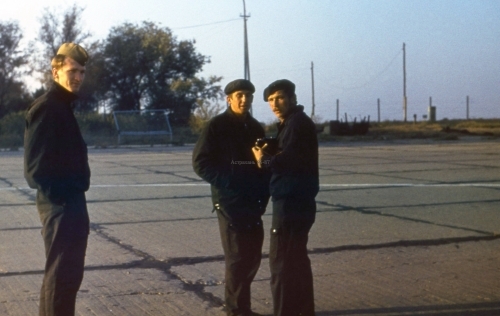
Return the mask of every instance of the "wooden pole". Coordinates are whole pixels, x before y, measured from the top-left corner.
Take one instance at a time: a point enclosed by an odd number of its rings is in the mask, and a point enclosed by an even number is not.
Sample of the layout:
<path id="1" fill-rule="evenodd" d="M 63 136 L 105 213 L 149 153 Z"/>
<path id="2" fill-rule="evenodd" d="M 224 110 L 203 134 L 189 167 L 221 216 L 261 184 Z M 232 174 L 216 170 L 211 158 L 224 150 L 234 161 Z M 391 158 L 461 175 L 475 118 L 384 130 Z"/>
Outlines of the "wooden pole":
<path id="1" fill-rule="evenodd" d="M 250 16 L 251 15 L 246 15 L 246 9 L 245 0 L 243 0 L 243 5 L 244 11 L 243 15 L 239 16 L 242 17 L 244 21 L 244 79 L 250 80 L 249 56 L 248 47 L 247 26 L 247 20 Z"/>
<path id="2" fill-rule="evenodd" d="M 339 99 L 337 99 L 336 102 L 336 120 L 339 121 Z"/>
<path id="3" fill-rule="evenodd" d="M 380 98 L 378 98 L 377 101 L 377 105 L 378 119 L 379 124 L 381 120 L 380 115 Z"/>
<path id="4" fill-rule="evenodd" d="M 242 17 L 244 21 L 244 79 L 249 80 L 250 82 L 250 77 L 249 56 L 248 47 L 247 26 L 247 19 L 251 16 L 246 14 L 246 9 L 245 0 L 243 0 L 243 6 L 244 12 L 243 10 L 244 14 L 239 16 Z M 253 114 L 253 110 L 254 109 L 250 108 L 250 113 Z"/>
<path id="5" fill-rule="evenodd" d="M 406 85 L 406 56 L 405 43 L 403 43 L 403 113 L 404 111 L 403 118 L 404 122 L 408 121 L 407 120 L 407 104 Z"/>
<path id="6" fill-rule="evenodd" d="M 469 120 L 469 96 L 466 96 L 466 119 Z"/>
<path id="7" fill-rule="evenodd" d="M 315 112 L 315 99 L 314 82 L 314 65 L 312 61 L 311 62 L 311 71 L 312 89 L 312 106 L 311 119 L 314 118 Z"/>

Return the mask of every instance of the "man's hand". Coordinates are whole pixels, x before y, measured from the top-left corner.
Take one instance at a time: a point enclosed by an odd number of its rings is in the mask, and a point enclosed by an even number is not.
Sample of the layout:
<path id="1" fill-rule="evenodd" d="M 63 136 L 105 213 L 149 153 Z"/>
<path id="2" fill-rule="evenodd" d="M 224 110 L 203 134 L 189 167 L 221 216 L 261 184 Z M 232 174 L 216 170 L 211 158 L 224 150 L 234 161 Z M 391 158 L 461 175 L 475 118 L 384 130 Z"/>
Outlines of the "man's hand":
<path id="1" fill-rule="evenodd" d="M 265 145 L 261 147 L 256 146 L 252 147 L 252 151 L 256 160 L 258 168 L 261 168 L 262 166 L 262 159 L 264 155 L 264 151 L 263 151 L 267 146 L 267 144 L 263 144 Z"/>

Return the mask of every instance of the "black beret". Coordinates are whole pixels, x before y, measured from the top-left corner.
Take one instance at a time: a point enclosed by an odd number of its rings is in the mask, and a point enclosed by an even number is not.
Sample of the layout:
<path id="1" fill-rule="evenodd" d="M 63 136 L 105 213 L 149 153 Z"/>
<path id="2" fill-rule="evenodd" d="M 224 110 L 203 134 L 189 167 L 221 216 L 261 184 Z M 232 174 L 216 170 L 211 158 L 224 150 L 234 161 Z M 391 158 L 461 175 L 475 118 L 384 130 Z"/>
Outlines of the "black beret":
<path id="1" fill-rule="evenodd" d="M 279 90 L 284 90 L 284 92 L 288 95 L 294 95 L 295 93 L 295 84 L 292 82 L 286 79 L 282 79 L 273 82 L 265 89 L 263 94 L 264 98 L 264 101 L 268 101 L 269 96 Z"/>
<path id="2" fill-rule="evenodd" d="M 252 92 L 250 93 L 255 93 L 255 88 L 253 84 L 248 80 L 244 79 L 237 79 L 227 84 L 224 90 L 225 94 L 228 95 L 236 91 L 246 90 Z"/>
<path id="3" fill-rule="evenodd" d="M 85 66 L 85 65 L 88 60 L 88 55 L 85 49 L 80 46 L 80 45 L 73 43 L 63 43 L 58 50 L 57 55 L 62 55 L 70 57 L 76 61 L 83 66 Z"/>

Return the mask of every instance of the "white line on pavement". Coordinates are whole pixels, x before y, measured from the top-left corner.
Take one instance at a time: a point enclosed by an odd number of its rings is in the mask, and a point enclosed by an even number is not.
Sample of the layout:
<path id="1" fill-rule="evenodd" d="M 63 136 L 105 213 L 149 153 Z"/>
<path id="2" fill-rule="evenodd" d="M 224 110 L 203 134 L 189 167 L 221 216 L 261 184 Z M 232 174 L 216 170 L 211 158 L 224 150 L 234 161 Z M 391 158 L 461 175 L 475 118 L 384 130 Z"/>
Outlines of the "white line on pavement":
<path id="1" fill-rule="evenodd" d="M 455 183 L 449 184 L 445 183 L 437 184 L 425 184 L 403 183 L 382 183 L 380 184 L 320 184 L 320 187 L 500 187 L 500 183 Z"/>
<path id="2" fill-rule="evenodd" d="M 350 187 L 361 188 L 365 187 L 369 188 L 370 187 L 500 187 L 500 183 L 446 183 L 436 184 L 414 183 L 374 183 L 358 184 L 352 183 L 354 184 L 320 184 L 321 188 Z M 209 186 L 209 183 L 159 183 L 155 184 L 101 184 L 91 185 L 91 189 L 102 188 L 118 188 L 141 187 L 190 187 Z M 30 187 L 5 187 L 0 189 L 1 191 L 30 190 Z"/>

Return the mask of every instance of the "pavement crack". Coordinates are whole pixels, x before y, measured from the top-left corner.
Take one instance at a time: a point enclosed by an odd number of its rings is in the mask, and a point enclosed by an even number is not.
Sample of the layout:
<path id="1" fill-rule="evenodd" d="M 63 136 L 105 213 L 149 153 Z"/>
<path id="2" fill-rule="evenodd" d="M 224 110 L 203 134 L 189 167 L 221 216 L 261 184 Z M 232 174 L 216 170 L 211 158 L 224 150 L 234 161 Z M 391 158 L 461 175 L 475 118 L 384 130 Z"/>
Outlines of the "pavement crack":
<path id="1" fill-rule="evenodd" d="M 0 204 L 0 207 L 10 207 L 27 206 L 33 206 L 37 204 L 33 201 L 33 202 L 16 203 L 2 204 Z"/>
<path id="2" fill-rule="evenodd" d="M 439 246 L 451 244 L 455 244 L 469 242 L 491 241 L 500 240 L 500 233 L 488 236 L 471 236 L 450 238 L 434 239 L 410 240 L 402 240 L 394 242 L 361 245 L 357 244 L 353 245 L 345 245 L 333 247 L 318 248 L 314 248 L 308 251 L 309 254 L 317 254 L 338 252 L 343 251 L 347 251 L 370 250 L 387 248 L 408 247 L 431 246 Z"/>
<path id="3" fill-rule="evenodd" d="M 170 279 L 178 280 L 182 284 L 182 288 L 186 291 L 193 293 L 201 299 L 208 302 L 211 307 L 220 307 L 224 304 L 223 300 L 217 297 L 211 293 L 205 292 L 205 287 L 207 284 L 188 282 L 179 275 L 179 274 L 172 272 L 171 268 L 175 265 L 186 262 L 187 260 L 183 258 L 171 260 L 160 260 L 145 252 L 137 249 L 130 245 L 125 244 L 118 239 L 107 234 L 99 224 L 91 224 L 91 230 L 101 237 L 114 244 L 134 254 L 143 259 L 122 265 L 122 268 L 128 269 L 130 268 L 153 269 L 161 271 Z M 95 267 L 95 269 L 101 270 L 101 267 Z M 85 270 L 92 270 L 92 268 L 90 267 Z M 218 256 L 216 260 L 220 260 Z"/>
<path id="4" fill-rule="evenodd" d="M 210 217 L 186 218 L 169 219 L 163 220 L 150 220 L 136 221 L 114 222 L 103 222 L 99 223 L 99 225 L 108 226 L 120 225 L 139 224 L 160 223 L 182 222 L 212 220 L 212 221 L 217 219 L 216 218 L 212 216 Z"/>
<path id="5" fill-rule="evenodd" d="M 31 227 L 22 227 L 4 228 L 0 229 L 0 231 L 17 231 L 34 230 L 41 230 L 42 228 L 42 226 L 35 226 Z"/>
<path id="6" fill-rule="evenodd" d="M 157 174 L 167 174 L 176 177 L 186 180 L 193 181 L 198 181 L 201 179 L 176 174 L 175 172 L 161 171 L 146 167 L 133 166 L 125 164 L 123 164 L 115 162 L 110 162 L 108 163 L 113 164 L 121 167 L 132 168 L 139 170 Z"/>
<path id="7" fill-rule="evenodd" d="M 21 193 L 24 196 L 28 198 L 28 200 L 33 201 L 30 203 L 24 203 L 20 205 L 23 205 L 34 204 L 35 198 L 35 192 L 33 189 L 20 187 L 16 186 L 13 182 L 5 178 L 0 177 L 0 181 L 4 181 L 7 185 L 6 189 L 9 190 L 14 190 Z M 17 206 L 17 204 L 3 204 L 0 206 Z"/>
<path id="8" fill-rule="evenodd" d="M 181 281 L 185 290 L 194 292 L 200 297 L 212 303 L 219 308 L 224 303 L 218 298 L 209 293 L 204 292 L 205 286 L 214 286 L 216 282 L 209 282 L 211 283 L 197 281 L 193 282 L 185 280 L 182 276 L 171 271 L 171 268 L 176 266 L 191 265 L 215 262 L 224 262 L 224 255 L 196 257 L 179 257 L 166 260 L 159 260 L 141 251 L 132 250 L 135 254 L 139 254 L 141 259 L 121 264 L 104 265 L 94 266 L 86 266 L 84 271 L 126 270 L 124 269 L 156 269 L 162 271 L 171 279 L 176 279 Z M 402 240 L 394 242 L 361 245 L 357 244 L 332 247 L 314 248 L 308 250 L 309 255 L 320 254 L 325 254 L 337 252 L 348 251 L 371 250 L 387 248 L 408 247 L 435 246 L 473 242 L 489 241 L 500 240 L 500 234 L 488 236 L 474 236 L 450 238 L 421 240 Z M 30 270 L 32 271 L 10 272 L 0 272 L 0 278 L 5 277 L 35 275 L 40 275 L 44 274 L 44 270 Z M 116 245 L 128 250 L 133 247 L 120 242 Z M 262 259 L 270 258 L 268 253 L 262 253 Z M 116 243 L 116 239 L 110 239 L 109 241 Z"/>
<path id="9" fill-rule="evenodd" d="M 44 274 L 44 270 L 29 270 L 31 271 L 26 271 L 8 272 L 0 272 L 0 278 L 7 277 L 20 276 L 39 275 Z"/>
<path id="10" fill-rule="evenodd" d="M 204 198 L 208 198 L 211 196 L 209 195 L 195 195 L 191 196 L 174 196 L 168 197 L 150 198 L 146 198 L 124 199 L 118 199 L 96 200 L 87 200 L 87 204 L 92 204 L 97 203 L 95 204 L 104 203 L 120 203 L 125 202 L 146 201 L 170 200 L 183 199 L 193 199 Z"/>
<path id="11" fill-rule="evenodd" d="M 352 207 L 344 205 L 336 204 L 332 204 L 327 202 L 321 201 L 316 201 L 317 204 L 333 207 L 337 209 L 336 211 L 354 211 L 363 214 L 370 215 L 374 215 L 386 217 L 394 218 L 405 221 L 409 221 L 417 223 L 434 225 L 435 226 L 457 229 L 480 234 L 485 235 L 495 235 L 495 232 L 490 232 L 461 226 L 438 223 L 426 220 L 392 214 L 384 213 L 379 211 L 369 210 L 362 207 Z M 319 212 L 325 212 L 324 210 Z"/>

